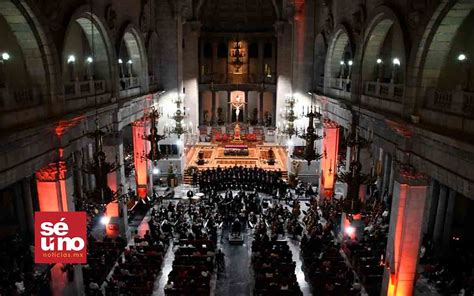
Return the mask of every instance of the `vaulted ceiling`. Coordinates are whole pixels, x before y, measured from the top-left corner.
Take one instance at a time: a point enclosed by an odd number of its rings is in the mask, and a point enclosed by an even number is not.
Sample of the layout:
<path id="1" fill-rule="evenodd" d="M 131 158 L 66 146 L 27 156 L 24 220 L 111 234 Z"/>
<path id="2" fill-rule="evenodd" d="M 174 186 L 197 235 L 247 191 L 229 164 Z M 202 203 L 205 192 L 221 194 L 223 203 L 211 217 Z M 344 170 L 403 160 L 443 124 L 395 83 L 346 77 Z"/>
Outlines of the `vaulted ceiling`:
<path id="1" fill-rule="evenodd" d="M 275 8 L 275 0 L 203 0 L 202 4 L 199 11 L 199 18 L 205 31 L 230 32 L 245 32 L 268 31 L 273 30 L 273 25 L 278 17 Z"/>

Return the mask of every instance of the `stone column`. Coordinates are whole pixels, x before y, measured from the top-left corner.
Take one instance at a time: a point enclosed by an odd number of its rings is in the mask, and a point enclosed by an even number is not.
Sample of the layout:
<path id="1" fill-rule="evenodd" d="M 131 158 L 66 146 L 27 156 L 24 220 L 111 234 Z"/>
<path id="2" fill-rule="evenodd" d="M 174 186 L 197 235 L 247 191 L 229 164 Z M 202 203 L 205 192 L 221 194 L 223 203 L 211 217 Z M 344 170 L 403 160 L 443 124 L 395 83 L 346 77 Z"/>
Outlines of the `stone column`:
<path id="1" fill-rule="evenodd" d="M 212 66 L 212 70 L 213 80 L 216 80 L 215 74 L 216 76 L 217 72 L 216 73 L 218 66 L 217 60 L 218 48 L 218 43 L 215 39 L 212 43 L 212 60 L 211 64 Z"/>
<path id="2" fill-rule="evenodd" d="M 293 92 L 303 93 L 306 98 L 306 93 L 312 89 L 312 80 L 314 47 L 315 41 L 314 26 L 315 18 L 314 1 L 294 0 L 293 32 L 293 48 Z"/>
<path id="3" fill-rule="evenodd" d="M 424 175 L 418 174 L 410 174 L 406 172 L 402 172 L 397 169 L 397 175 L 395 179 L 392 207 L 390 219 L 390 226 L 387 246 L 386 261 L 381 295 L 413 295 L 413 289 L 415 282 L 416 272 L 422 235 L 423 214 L 425 210 L 425 206 L 427 197 L 427 180 Z"/>
<path id="4" fill-rule="evenodd" d="M 217 114 L 216 93 L 213 89 L 212 92 L 212 108 L 211 121 L 212 125 L 217 125 L 218 119 Z"/>
<path id="5" fill-rule="evenodd" d="M 384 160 L 384 152 L 382 148 L 376 149 L 376 153 L 375 155 L 377 158 L 374 169 L 376 170 L 377 178 L 377 188 L 381 197 L 382 193 L 383 194 L 384 171 L 383 172 L 384 166 L 383 168 Z"/>
<path id="6" fill-rule="evenodd" d="M 445 185 L 440 185 L 439 201 L 438 202 L 436 217 L 433 235 L 433 243 L 436 253 L 440 251 L 441 242 L 443 233 L 444 223 L 447 205 L 448 195 L 448 189 Z"/>
<path id="7" fill-rule="evenodd" d="M 23 200 L 24 210 L 26 218 L 27 227 L 29 234 L 33 236 L 34 234 L 34 212 L 32 202 L 31 183 L 31 179 L 32 178 L 28 177 L 22 180 L 22 186 Z"/>
<path id="8" fill-rule="evenodd" d="M 292 36 L 292 26 L 289 22 L 285 21 L 279 21 L 275 23 L 275 30 L 277 37 L 277 66 L 277 88 L 276 92 L 277 98 L 277 110 L 284 109 L 285 107 L 285 97 L 292 93 L 292 56 L 293 52 L 291 44 L 293 43 Z M 282 121 L 282 117 L 275 120 L 278 121 Z"/>
<path id="9" fill-rule="evenodd" d="M 203 107 L 198 106 L 199 96 L 199 88 L 197 78 L 199 74 L 198 56 L 199 54 L 199 40 L 201 23 L 197 21 L 188 21 L 183 26 L 183 37 L 185 41 L 185 46 L 183 50 L 183 84 L 186 91 L 186 95 L 185 106 L 188 117 L 185 121 L 191 121 L 194 127 L 199 126 L 199 110 Z"/>
<path id="10" fill-rule="evenodd" d="M 442 250 L 445 251 L 448 249 L 451 240 L 451 236 L 452 226 L 454 215 L 454 208 L 455 208 L 457 192 L 453 189 L 449 189 L 448 203 L 446 211 L 445 219 L 444 223 L 442 241 Z"/>
<path id="11" fill-rule="evenodd" d="M 232 123 L 232 113 L 233 111 L 232 104 L 230 104 L 231 100 L 231 94 L 228 90 L 227 93 L 227 121 L 229 124 Z"/>
<path id="12" fill-rule="evenodd" d="M 392 159 L 391 155 L 389 153 L 385 153 L 384 163 L 383 168 L 383 181 L 381 193 L 382 195 L 386 188 L 388 191 L 389 186 L 391 169 Z"/>
<path id="13" fill-rule="evenodd" d="M 135 170 L 136 186 L 137 195 L 142 198 L 145 198 L 149 190 L 148 185 L 148 179 L 149 177 L 147 160 L 143 157 L 149 152 L 148 149 L 147 144 L 143 137 L 146 133 L 146 122 L 142 120 L 138 120 L 132 123 L 133 143 L 133 150 Z"/>
<path id="14" fill-rule="evenodd" d="M 258 45 L 258 75 L 262 77 L 264 77 L 264 43 L 263 40 L 259 40 Z M 259 79 L 259 77 L 256 78 Z M 264 79 L 266 78 L 262 78 Z"/>
<path id="15" fill-rule="evenodd" d="M 393 193 L 394 184 L 395 168 L 395 162 L 393 161 L 391 161 L 390 176 L 388 186 L 389 191 L 389 195 L 392 195 Z"/>
<path id="16" fill-rule="evenodd" d="M 123 186 L 125 182 L 124 161 L 123 136 L 122 130 L 104 139 L 104 145 L 103 149 L 107 156 L 108 161 L 111 162 L 117 161 L 120 166 L 117 170 L 108 174 L 108 184 L 111 190 L 115 192 L 120 192 L 120 194 L 125 194 Z M 126 205 L 120 198 L 119 201 L 115 201 L 106 205 L 106 215 L 110 220 L 106 227 L 107 236 L 111 237 L 115 237 L 120 234 L 124 238 L 128 238 L 128 221 Z"/>
<path id="17" fill-rule="evenodd" d="M 424 234 L 428 236 L 432 241 L 433 235 L 435 224 L 437 210 L 440 190 L 440 185 L 438 181 L 434 179 L 431 179 L 427 209 L 426 219 L 424 229 Z"/>
<path id="18" fill-rule="evenodd" d="M 333 196 L 335 183 L 336 179 L 337 169 L 337 163 L 339 143 L 339 126 L 334 122 L 325 119 L 324 124 L 324 131 L 326 136 L 323 139 L 322 148 L 322 152 L 323 156 L 320 161 L 320 169 L 321 173 L 320 182 L 320 192 L 324 192 L 324 197 L 330 198 Z"/>
<path id="19" fill-rule="evenodd" d="M 38 198 L 40 211 L 75 211 L 75 207 L 73 201 L 73 196 L 74 191 L 71 171 L 65 161 L 57 161 L 59 162 L 52 163 L 36 172 L 36 178 Z"/>
<path id="20" fill-rule="evenodd" d="M 258 112 L 259 124 L 264 125 L 263 107 L 263 101 L 264 93 L 262 92 L 259 93 L 258 102 Z"/>
<path id="21" fill-rule="evenodd" d="M 14 196 L 14 204 L 16 215 L 17 220 L 19 227 L 19 234 L 24 235 L 25 235 L 28 229 L 27 228 L 27 223 L 26 210 L 24 205 L 23 196 L 22 184 L 21 182 L 17 182 L 12 186 L 15 198 Z"/>

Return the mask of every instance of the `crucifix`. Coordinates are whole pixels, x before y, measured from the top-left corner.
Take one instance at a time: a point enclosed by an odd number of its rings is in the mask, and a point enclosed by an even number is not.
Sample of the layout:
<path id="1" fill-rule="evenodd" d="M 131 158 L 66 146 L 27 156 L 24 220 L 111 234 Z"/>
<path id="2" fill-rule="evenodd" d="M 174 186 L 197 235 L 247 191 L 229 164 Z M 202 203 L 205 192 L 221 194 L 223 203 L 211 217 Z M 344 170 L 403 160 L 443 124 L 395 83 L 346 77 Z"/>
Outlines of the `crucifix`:
<path id="1" fill-rule="evenodd" d="M 234 134 L 233 141 L 241 141 L 240 127 L 239 123 L 239 119 L 240 109 L 246 104 L 244 100 L 243 101 L 239 94 L 235 98 L 235 100 L 231 100 L 230 104 L 235 108 L 236 116 L 236 124 L 234 128 Z"/>

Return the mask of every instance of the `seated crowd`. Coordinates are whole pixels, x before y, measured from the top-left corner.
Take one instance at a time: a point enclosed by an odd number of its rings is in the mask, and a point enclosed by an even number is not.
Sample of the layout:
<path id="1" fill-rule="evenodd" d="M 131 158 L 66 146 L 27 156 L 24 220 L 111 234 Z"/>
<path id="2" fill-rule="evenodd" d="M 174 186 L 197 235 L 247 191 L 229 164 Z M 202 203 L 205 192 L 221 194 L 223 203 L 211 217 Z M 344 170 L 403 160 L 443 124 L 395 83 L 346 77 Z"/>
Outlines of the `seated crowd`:
<path id="1" fill-rule="evenodd" d="M 430 248 L 431 244 L 425 242 L 424 248 L 429 249 L 424 251 L 420 263 L 423 267 L 422 275 L 427 278 L 429 283 L 435 286 L 436 290 L 441 294 L 446 295 L 474 295 L 474 247 L 471 243 L 460 240 L 462 239 L 458 238 L 452 240 L 450 246 L 450 250 L 445 252 L 441 252 L 439 256 L 435 256 Z"/>
<path id="2" fill-rule="evenodd" d="M 43 290 L 49 290 L 48 281 L 44 280 L 48 277 L 49 268 L 43 272 L 34 269 L 33 255 L 29 246 L 19 235 L 8 237 L 0 241 L 0 295 L 21 295 L 28 294 L 37 295 Z"/>
<path id="3" fill-rule="evenodd" d="M 210 295 L 211 291 L 211 280 L 215 267 L 215 247 L 217 243 L 217 225 L 220 220 L 216 205 L 203 203 L 191 204 L 186 205 L 178 201 L 175 207 L 171 202 L 166 209 L 154 215 L 166 216 L 166 225 L 173 225 L 175 243 L 174 241 L 175 255 L 173 263 L 173 268 L 168 277 L 168 281 L 165 287 L 165 295 Z"/>
<path id="4" fill-rule="evenodd" d="M 335 223 L 337 219 L 337 215 L 335 215 L 335 209 L 328 200 L 324 200 L 318 201 L 313 199 L 307 212 L 303 220 L 306 227 L 306 231 L 301 240 L 301 254 L 303 258 L 304 269 L 308 277 L 308 282 L 311 284 L 313 295 L 360 295 L 360 285 L 355 281 L 353 272 L 343 257 L 340 252 L 340 246 L 337 242 L 333 232 Z"/>
<path id="5" fill-rule="evenodd" d="M 279 204 L 275 203 L 274 205 L 262 211 L 261 219 L 255 227 L 254 238 L 252 245 L 252 263 L 255 279 L 254 295 L 303 295 L 298 284 L 295 272 L 296 263 L 293 260 L 293 254 L 286 240 L 279 240 L 277 239 L 285 234 L 285 225 L 288 220 L 299 216 L 299 212 L 295 212 L 291 213 L 288 209 Z"/>
<path id="6" fill-rule="evenodd" d="M 389 216 L 384 203 L 378 202 L 378 198 L 365 204 L 365 208 L 362 210 L 361 217 L 364 227 L 363 236 L 352 240 L 346 240 L 343 245 L 343 249 L 349 259 L 352 266 L 356 272 L 369 295 L 379 295 L 382 287 L 384 268 L 384 264 L 383 259 L 385 255 L 389 225 Z"/>

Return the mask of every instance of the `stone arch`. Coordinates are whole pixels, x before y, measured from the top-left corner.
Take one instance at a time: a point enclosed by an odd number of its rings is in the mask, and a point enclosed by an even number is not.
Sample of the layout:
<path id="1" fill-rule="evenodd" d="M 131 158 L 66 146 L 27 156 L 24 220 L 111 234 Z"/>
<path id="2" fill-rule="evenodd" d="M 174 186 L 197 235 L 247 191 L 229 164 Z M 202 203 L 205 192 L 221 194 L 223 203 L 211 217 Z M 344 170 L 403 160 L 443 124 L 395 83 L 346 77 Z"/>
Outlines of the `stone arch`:
<path id="1" fill-rule="evenodd" d="M 350 36 L 349 31 L 345 25 L 341 24 L 336 27 L 336 28 L 332 37 L 331 40 L 326 57 L 325 68 L 325 85 L 329 87 L 330 81 L 338 74 L 340 66 L 340 60 L 344 59 L 344 55 L 348 53 L 353 57 L 354 53 L 352 47 L 352 41 Z"/>
<path id="2" fill-rule="evenodd" d="M 154 82 L 155 83 L 159 82 L 158 81 L 160 55 L 159 41 L 157 33 L 154 31 L 150 31 L 147 35 L 146 47 L 147 51 L 148 63 L 148 74 L 149 76 L 153 76 Z M 152 82 L 149 83 L 152 84 Z"/>
<path id="3" fill-rule="evenodd" d="M 148 64 L 146 51 L 145 44 L 139 31 L 134 25 L 130 23 L 125 28 L 123 31 L 122 37 L 120 41 L 118 55 L 125 65 L 131 61 L 133 66 L 132 72 L 132 76 L 138 78 L 141 87 L 147 87 L 148 75 Z"/>
<path id="4" fill-rule="evenodd" d="M 406 36 L 405 31 L 402 27 L 398 16 L 389 7 L 383 6 L 378 8 L 373 12 L 364 37 L 364 45 L 362 61 L 362 80 L 376 80 L 377 76 L 383 81 L 387 76 L 390 78 L 391 69 L 393 66 L 393 59 L 396 58 L 400 60 L 400 68 L 398 72 L 398 82 L 403 82 L 406 65 L 406 48 L 405 44 Z M 377 62 L 378 58 L 382 60 L 382 65 L 378 67 Z M 377 73 L 379 71 L 382 73 Z"/>
<path id="5" fill-rule="evenodd" d="M 0 102 L 0 109 L 4 110 L 35 106 L 44 103 L 54 103 L 50 100 L 55 97 L 57 82 L 55 75 L 56 71 L 56 61 L 55 63 L 56 52 L 54 47 L 42 25 L 28 4 L 23 1 L 22 2 L 6 0 L 0 0 L 0 14 L 9 29 L 9 32 L 13 35 L 18 47 L 21 52 L 20 56 L 25 73 L 27 73 L 27 85 L 8 95 L 8 99 L 4 102 Z M 5 127 L 10 124 L 2 121 L 2 126 Z M 5 43 L 5 49 L 9 45 Z M 39 116 L 45 116 L 44 113 Z M 23 117 L 22 120 L 28 120 Z M 12 59 L 16 58 L 12 55 Z"/>
<path id="6" fill-rule="evenodd" d="M 438 7 L 426 28 L 416 54 L 415 65 L 412 70 L 411 76 L 418 77 L 419 92 L 418 96 L 423 98 L 427 89 L 436 87 L 443 67 L 449 58 L 449 54 L 458 30 L 474 8 L 474 2 L 467 0 L 450 1 L 444 0 Z"/>
<path id="7" fill-rule="evenodd" d="M 327 44 L 324 36 L 322 32 L 317 35 L 315 39 L 314 64 L 313 77 L 315 85 L 322 87 L 324 84 L 324 72 L 325 64 L 327 49 Z"/>
<path id="8" fill-rule="evenodd" d="M 68 56 L 75 55 L 77 67 L 82 70 L 77 72 L 77 76 L 87 75 L 86 65 L 88 57 L 91 57 L 93 61 L 90 68 L 90 73 L 94 78 L 94 80 L 102 80 L 111 81 L 114 79 L 115 68 L 113 63 L 114 55 L 112 44 L 103 21 L 100 17 L 90 10 L 90 5 L 83 5 L 74 12 L 68 25 L 65 36 L 62 55 L 63 75 L 65 79 L 70 78 L 68 72 Z M 112 86 L 112 83 L 106 83 L 106 85 Z M 84 37 L 85 44 L 81 42 Z M 76 43 L 82 43 L 77 47 Z"/>

